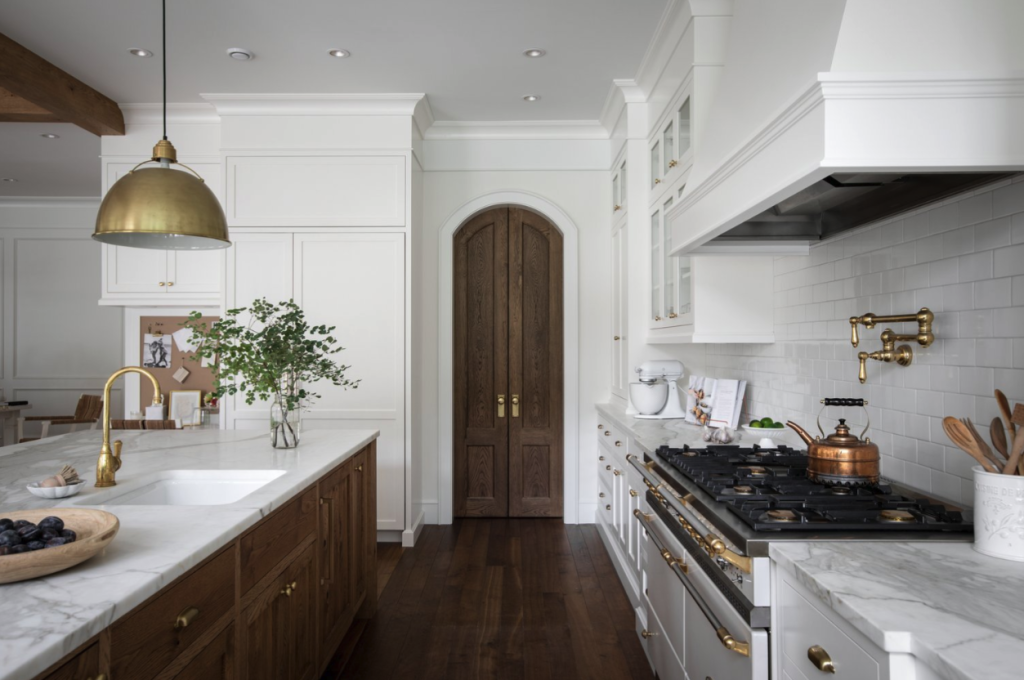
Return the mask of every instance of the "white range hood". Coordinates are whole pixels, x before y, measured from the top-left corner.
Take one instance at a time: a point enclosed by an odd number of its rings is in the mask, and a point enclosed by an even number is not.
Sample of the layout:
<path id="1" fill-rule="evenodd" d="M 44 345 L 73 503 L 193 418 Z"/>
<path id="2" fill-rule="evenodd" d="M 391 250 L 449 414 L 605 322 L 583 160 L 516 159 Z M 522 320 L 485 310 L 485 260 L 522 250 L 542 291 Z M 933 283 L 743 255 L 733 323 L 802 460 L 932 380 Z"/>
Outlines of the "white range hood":
<path id="1" fill-rule="evenodd" d="M 727 61 L 695 159 L 686 194 L 667 216 L 673 230 L 674 256 L 690 252 L 800 252 L 816 241 L 1024 169 L 1024 0 L 735 0 Z"/>

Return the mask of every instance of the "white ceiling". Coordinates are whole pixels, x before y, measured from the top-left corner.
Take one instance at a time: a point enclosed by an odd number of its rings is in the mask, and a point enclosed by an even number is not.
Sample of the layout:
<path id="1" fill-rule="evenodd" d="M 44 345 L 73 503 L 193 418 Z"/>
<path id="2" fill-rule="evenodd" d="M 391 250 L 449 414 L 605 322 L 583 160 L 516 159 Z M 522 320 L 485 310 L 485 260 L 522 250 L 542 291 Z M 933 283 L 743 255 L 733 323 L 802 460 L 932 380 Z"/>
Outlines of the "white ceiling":
<path id="1" fill-rule="evenodd" d="M 72 124 L 2 123 L 0 127 L 0 178 L 14 178 L 19 181 L 13 183 L 0 181 L 0 197 L 26 197 L 58 196 L 73 197 L 98 196 L 101 188 L 100 138 Z M 59 134 L 59 139 L 45 139 L 41 134 Z"/>

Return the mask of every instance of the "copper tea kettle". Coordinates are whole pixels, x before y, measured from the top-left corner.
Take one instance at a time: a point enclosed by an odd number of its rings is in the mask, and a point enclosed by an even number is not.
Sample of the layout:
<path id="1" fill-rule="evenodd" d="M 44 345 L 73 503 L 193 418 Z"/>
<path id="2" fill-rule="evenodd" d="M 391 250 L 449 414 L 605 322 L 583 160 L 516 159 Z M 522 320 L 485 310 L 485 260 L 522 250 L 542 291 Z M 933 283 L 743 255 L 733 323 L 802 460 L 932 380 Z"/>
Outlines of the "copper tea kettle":
<path id="1" fill-rule="evenodd" d="M 880 454 L 878 446 L 871 442 L 869 438 L 861 439 L 870 427 L 870 418 L 860 437 L 852 434 L 844 419 L 840 419 L 833 433 L 825 436 L 820 423 L 820 415 L 828 406 L 865 406 L 869 403 L 862 399 L 838 398 L 826 398 L 821 400 L 823 406 L 818 415 L 818 426 L 821 436 L 812 438 L 803 428 L 791 421 L 786 424 L 795 431 L 807 445 L 809 461 L 807 475 L 810 480 L 826 484 L 855 485 L 873 485 L 878 483 L 880 472 Z"/>

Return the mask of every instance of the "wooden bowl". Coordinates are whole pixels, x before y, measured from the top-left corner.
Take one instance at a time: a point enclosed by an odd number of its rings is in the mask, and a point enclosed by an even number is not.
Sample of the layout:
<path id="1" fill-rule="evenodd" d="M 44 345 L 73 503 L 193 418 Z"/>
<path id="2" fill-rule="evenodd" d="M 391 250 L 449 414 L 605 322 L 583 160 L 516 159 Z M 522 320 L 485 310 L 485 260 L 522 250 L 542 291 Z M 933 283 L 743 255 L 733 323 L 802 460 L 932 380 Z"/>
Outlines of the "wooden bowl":
<path id="1" fill-rule="evenodd" d="M 66 545 L 18 554 L 0 556 L 0 585 L 44 576 L 67 569 L 89 559 L 101 551 L 113 540 L 119 529 L 119 520 L 115 515 L 101 510 L 62 507 L 43 509 L 8 511 L 0 511 L 0 516 L 14 520 L 23 519 L 36 523 L 49 516 L 56 516 L 63 520 L 66 528 L 76 531 L 77 541 Z"/>

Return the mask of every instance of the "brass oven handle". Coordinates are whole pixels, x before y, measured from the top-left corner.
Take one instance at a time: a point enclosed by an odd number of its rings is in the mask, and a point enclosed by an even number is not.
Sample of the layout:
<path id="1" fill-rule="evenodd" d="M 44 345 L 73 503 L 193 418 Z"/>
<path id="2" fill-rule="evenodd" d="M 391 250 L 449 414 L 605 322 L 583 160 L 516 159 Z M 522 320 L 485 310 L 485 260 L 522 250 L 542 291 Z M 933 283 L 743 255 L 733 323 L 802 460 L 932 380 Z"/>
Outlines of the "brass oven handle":
<path id="1" fill-rule="evenodd" d="M 519 410 L 520 400 L 519 395 L 513 394 L 511 399 L 512 409 L 512 418 L 519 418 Z"/>
<path id="2" fill-rule="evenodd" d="M 828 673 L 835 674 L 836 672 L 835 666 L 830 656 L 824 648 L 819 645 L 814 645 L 807 650 L 807 656 L 814 666 L 820 671 Z"/>
<path id="3" fill-rule="evenodd" d="M 671 552 L 666 549 L 664 549 L 660 552 L 662 557 L 671 568 L 674 565 L 679 567 L 683 574 L 688 574 L 688 566 L 681 558 L 677 558 L 671 554 Z"/>
<path id="4" fill-rule="evenodd" d="M 724 647 L 729 650 L 737 653 L 745 657 L 750 657 L 750 648 L 749 643 L 738 641 L 731 635 L 725 627 L 719 627 L 716 631 L 717 636 Z"/>
<path id="5" fill-rule="evenodd" d="M 179 614 L 176 618 L 174 625 L 174 630 L 181 630 L 185 628 L 199 615 L 200 611 L 197 607 L 188 607 Z"/>
<path id="6" fill-rule="evenodd" d="M 505 418 L 505 395 L 500 394 L 497 397 L 498 411 L 497 418 Z"/>

